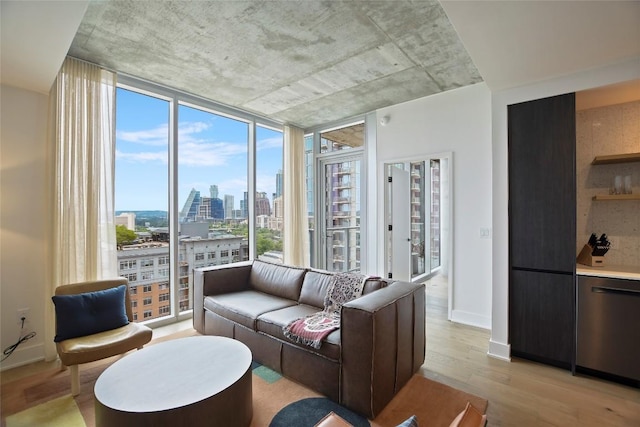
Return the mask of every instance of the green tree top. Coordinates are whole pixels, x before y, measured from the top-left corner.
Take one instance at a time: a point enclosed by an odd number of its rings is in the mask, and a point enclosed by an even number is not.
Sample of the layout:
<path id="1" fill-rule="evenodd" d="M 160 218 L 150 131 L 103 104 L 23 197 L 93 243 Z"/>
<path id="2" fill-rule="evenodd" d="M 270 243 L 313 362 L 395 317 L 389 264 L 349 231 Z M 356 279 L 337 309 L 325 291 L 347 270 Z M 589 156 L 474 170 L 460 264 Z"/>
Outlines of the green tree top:
<path id="1" fill-rule="evenodd" d="M 116 225 L 116 233 L 117 247 L 121 247 L 124 245 L 132 244 L 137 238 L 136 232 L 129 230 L 126 226 L 122 225 Z"/>

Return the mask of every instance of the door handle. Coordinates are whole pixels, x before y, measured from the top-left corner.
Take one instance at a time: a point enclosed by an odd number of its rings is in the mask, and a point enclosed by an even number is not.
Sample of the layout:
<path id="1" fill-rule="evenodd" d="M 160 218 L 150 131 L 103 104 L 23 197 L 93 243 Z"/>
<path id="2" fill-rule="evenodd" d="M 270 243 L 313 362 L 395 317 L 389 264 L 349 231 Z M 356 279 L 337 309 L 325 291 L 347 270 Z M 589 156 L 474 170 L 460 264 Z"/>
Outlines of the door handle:
<path id="1" fill-rule="evenodd" d="M 640 290 L 622 289 L 618 288 L 602 287 L 597 287 L 595 286 L 590 290 L 594 293 L 605 293 L 623 295 L 631 296 L 640 297 Z"/>

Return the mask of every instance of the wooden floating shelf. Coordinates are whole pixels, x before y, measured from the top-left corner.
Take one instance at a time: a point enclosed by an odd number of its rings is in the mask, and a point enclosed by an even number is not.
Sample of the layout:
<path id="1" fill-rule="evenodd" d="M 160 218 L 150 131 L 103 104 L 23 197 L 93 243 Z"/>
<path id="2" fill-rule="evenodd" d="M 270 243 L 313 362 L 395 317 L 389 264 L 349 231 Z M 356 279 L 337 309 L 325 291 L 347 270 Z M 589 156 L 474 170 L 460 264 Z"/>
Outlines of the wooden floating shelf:
<path id="1" fill-rule="evenodd" d="M 591 165 L 610 164 L 621 163 L 636 162 L 640 162 L 640 153 L 629 153 L 627 154 L 620 154 L 612 155 L 596 156 L 592 162 Z"/>
<path id="2" fill-rule="evenodd" d="M 592 200 L 597 201 L 623 200 L 640 200 L 640 194 L 626 194 L 612 195 L 605 194 L 601 195 L 596 195 L 592 197 Z"/>

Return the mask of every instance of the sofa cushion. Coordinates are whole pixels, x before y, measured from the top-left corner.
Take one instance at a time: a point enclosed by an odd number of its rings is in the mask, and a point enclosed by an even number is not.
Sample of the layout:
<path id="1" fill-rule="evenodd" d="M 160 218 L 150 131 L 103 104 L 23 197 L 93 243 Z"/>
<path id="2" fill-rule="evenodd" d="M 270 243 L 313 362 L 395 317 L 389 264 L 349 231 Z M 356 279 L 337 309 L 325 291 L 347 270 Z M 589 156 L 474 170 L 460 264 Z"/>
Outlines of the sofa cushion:
<path id="1" fill-rule="evenodd" d="M 249 283 L 252 289 L 279 297 L 286 298 L 297 302 L 299 298 L 302 284 L 306 269 L 273 264 L 260 261 L 254 261 L 252 267 L 249 279 Z"/>
<path id="2" fill-rule="evenodd" d="M 311 269 L 305 274 L 301 289 L 299 303 L 324 308 L 324 300 L 329 288 L 334 274 L 325 270 Z M 366 282 L 363 288 L 362 295 L 368 294 L 382 288 L 387 286 L 388 282 L 379 278 L 369 278 Z"/>
<path id="3" fill-rule="evenodd" d="M 320 308 L 322 310 L 324 307 L 324 300 L 327 293 L 333 277 L 333 274 L 325 271 L 315 270 L 310 270 L 305 275 L 302 285 L 299 302 L 308 305 Z"/>
<path id="4" fill-rule="evenodd" d="M 365 295 L 380 289 L 388 286 L 389 284 L 387 281 L 379 278 L 372 278 L 367 280 L 363 289 L 362 294 L 363 295 Z"/>
<path id="5" fill-rule="evenodd" d="M 235 322 L 256 331 L 256 320 L 261 314 L 286 307 L 296 305 L 295 301 L 255 291 L 242 291 L 226 294 L 216 295 L 205 297 L 204 302 L 204 308 L 213 312 L 225 318 Z"/>
<path id="6" fill-rule="evenodd" d="M 340 329 L 336 330 L 330 333 L 323 341 L 319 350 L 290 340 L 283 334 L 283 327 L 292 321 L 320 311 L 317 307 L 301 304 L 267 312 L 258 316 L 256 327 L 258 332 L 261 332 L 290 344 L 322 355 L 332 360 L 336 361 L 340 361 Z"/>

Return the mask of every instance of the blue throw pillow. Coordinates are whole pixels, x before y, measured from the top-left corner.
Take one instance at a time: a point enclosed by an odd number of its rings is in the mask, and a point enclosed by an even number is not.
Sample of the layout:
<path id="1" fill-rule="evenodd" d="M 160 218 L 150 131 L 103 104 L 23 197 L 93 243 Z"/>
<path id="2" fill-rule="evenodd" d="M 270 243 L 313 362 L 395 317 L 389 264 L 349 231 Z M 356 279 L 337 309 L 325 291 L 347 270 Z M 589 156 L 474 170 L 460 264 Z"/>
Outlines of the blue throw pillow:
<path id="1" fill-rule="evenodd" d="M 419 427 L 418 425 L 417 418 L 415 415 L 413 415 L 396 427 Z"/>
<path id="2" fill-rule="evenodd" d="M 126 285 L 121 285 L 117 287 L 99 291 L 70 295 L 57 295 L 52 297 L 56 313 L 56 335 L 53 341 L 58 342 L 72 338 L 89 335 L 123 326 L 129 323 L 125 307 L 125 301 Z"/>

